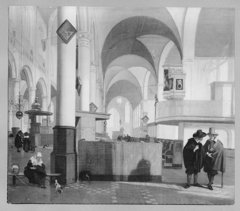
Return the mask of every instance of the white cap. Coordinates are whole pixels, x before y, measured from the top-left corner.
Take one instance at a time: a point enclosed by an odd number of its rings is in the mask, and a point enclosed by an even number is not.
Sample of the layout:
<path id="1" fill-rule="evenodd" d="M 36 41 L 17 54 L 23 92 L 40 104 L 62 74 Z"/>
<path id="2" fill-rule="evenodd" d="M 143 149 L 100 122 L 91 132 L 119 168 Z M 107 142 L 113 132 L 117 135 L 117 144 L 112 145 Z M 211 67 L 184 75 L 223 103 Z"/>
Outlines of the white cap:
<path id="1" fill-rule="evenodd" d="M 41 152 L 37 152 L 36 158 L 37 157 L 42 157 L 42 153 Z"/>

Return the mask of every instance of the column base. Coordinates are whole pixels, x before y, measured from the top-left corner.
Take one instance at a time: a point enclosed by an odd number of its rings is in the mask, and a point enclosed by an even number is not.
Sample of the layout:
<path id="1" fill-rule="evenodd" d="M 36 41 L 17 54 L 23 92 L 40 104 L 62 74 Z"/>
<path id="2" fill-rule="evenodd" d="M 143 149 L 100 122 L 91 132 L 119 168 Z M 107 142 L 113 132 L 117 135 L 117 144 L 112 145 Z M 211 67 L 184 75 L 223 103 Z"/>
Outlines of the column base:
<path id="1" fill-rule="evenodd" d="M 33 147 L 37 147 L 41 146 L 41 135 L 39 134 L 30 134 L 30 139 L 32 148 Z"/>
<path id="2" fill-rule="evenodd" d="M 65 184 L 72 183 L 76 182 L 77 176 L 77 164 L 76 166 L 77 158 L 76 150 L 75 137 L 75 127 L 63 126 L 56 126 L 53 128 L 54 132 L 54 144 L 53 151 L 51 154 L 51 172 L 54 173 L 60 173 L 61 175 L 59 178 L 59 183 L 61 184 Z"/>
<path id="3" fill-rule="evenodd" d="M 58 182 L 61 184 L 68 184 L 76 182 L 77 178 L 77 172 L 76 167 L 77 167 L 76 163 L 77 161 L 77 156 L 75 153 L 67 154 L 57 154 L 53 152 L 51 154 L 51 172 L 54 173 L 60 173 L 61 175 Z"/>

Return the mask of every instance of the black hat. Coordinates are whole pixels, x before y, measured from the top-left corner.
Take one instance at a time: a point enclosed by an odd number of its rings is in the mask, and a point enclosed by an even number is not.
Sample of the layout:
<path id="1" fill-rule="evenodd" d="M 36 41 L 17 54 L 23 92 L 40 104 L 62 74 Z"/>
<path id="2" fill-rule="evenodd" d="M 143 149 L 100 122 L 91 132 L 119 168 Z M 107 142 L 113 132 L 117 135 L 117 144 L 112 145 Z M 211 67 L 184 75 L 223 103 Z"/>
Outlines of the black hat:
<path id="1" fill-rule="evenodd" d="M 202 130 L 197 130 L 193 135 L 193 137 L 200 138 L 202 138 L 206 136 L 206 132 L 205 134 Z"/>

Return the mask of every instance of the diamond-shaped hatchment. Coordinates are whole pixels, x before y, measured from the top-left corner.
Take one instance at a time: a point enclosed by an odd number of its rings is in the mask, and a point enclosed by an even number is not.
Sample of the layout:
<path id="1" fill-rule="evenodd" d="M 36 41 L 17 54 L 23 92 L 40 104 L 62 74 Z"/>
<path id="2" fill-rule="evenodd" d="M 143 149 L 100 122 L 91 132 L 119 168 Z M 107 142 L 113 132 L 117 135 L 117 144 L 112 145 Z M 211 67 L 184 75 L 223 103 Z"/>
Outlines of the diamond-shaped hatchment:
<path id="1" fill-rule="evenodd" d="M 60 26 L 57 30 L 56 32 L 58 35 L 63 41 L 63 42 L 67 44 L 70 41 L 77 31 L 73 25 L 66 19 Z"/>
<path id="2" fill-rule="evenodd" d="M 149 121 L 149 118 L 146 114 L 143 118 L 142 116 L 142 120 L 145 124 L 146 123 Z"/>

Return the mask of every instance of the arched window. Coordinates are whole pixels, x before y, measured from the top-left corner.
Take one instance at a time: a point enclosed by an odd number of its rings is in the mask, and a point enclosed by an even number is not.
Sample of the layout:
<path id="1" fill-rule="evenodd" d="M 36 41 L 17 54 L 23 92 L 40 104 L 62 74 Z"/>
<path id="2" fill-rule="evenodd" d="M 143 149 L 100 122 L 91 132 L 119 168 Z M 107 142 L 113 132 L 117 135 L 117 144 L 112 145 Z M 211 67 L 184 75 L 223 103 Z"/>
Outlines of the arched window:
<path id="1" fill-rule="evenodd" d="M 130 106 L 129 102 L 126 102 L 125 105 L 125 122 L 128 123 L 130 122 Z"/>

